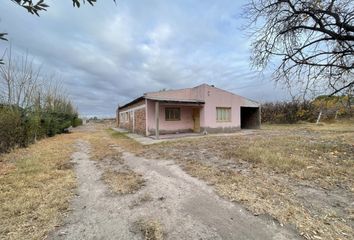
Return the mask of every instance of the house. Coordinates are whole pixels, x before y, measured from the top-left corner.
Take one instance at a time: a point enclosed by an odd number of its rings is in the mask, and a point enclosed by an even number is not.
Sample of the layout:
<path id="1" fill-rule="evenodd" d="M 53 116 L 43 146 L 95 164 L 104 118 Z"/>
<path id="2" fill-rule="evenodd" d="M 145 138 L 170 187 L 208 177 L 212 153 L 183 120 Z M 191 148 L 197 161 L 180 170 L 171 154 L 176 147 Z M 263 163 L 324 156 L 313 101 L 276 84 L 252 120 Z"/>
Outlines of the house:
<path id="1" fill-rule="evenodd" d="M 260 128 L 260 104 L 256 102 L 224 90 L 217 88 L 212 85 L 203 84 L 192 88 L 145 93 L 143 96 L 139 97 L 128 103 L 118 107 L 116 114 L 116 118 L 118 127 L 126 129 L 132 132 L 147 136 L 154 135 L 158 138 L 160 134 L 165 134 L 191 132 L 204 133 L 234 132 L 240 129 L 247 128 Z"/>

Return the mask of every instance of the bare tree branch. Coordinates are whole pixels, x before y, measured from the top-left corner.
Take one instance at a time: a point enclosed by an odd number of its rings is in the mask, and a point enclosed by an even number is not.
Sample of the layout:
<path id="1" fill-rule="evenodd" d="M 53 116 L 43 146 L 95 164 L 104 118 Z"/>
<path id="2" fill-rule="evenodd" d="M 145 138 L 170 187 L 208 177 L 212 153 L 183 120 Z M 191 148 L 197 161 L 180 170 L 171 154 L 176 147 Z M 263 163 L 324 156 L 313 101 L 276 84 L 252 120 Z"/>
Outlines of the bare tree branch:
<path id="1" fill-rule="evenodd" d="M 274 81 L 283 83 L 287 86 L 297 88 L 300 86 L 304 88 L 317 87 L 323 88 L 324 93 L 336 94 L 349 88 L 354 84 L 354 1 L 348 0 L 324 0 L 320 1 L 306 0 L 252 0 L 245 8 L 245 15 L 249 21 L 247 27 L 250 31 L 253 41 L 252 45 L 253 51 L 251 59 L 254 67 L 264 70 L 270 62 L 275 62 L 278 66 L 273 75 Z M 309 92 L 303 89 L 303 93 Z"/>

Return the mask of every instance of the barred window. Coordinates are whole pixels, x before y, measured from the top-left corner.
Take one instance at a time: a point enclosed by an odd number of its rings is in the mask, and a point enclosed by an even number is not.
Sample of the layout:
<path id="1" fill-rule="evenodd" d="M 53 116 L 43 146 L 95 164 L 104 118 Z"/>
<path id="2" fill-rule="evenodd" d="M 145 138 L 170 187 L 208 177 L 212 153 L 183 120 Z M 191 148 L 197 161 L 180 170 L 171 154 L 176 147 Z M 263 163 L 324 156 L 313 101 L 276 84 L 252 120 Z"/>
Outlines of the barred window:
<path id="1" fill-rule="evenodd" d="M 165 108 L 165 120 L 168 121 L 179 121 L 180 119 L 180 108 Z"/>
<path id="2" fill-rule="evenodd" d="M 216 120 L 219 122 L 230 122 L 231 120 L 231 108 L 229 107 L 217 107 L 216 110 Z"/>

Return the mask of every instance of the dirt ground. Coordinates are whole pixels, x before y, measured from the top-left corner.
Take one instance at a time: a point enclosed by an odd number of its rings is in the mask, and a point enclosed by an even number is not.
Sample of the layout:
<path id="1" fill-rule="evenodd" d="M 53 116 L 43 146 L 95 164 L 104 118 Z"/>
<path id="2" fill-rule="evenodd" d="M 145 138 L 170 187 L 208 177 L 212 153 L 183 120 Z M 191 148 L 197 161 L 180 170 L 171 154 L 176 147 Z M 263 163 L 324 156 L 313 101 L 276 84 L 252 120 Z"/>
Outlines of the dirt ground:
<path id="1" fill-rule="evenodd" d="M 77 140 L 75 146 L 77 151 L 71 156 L 77 178 L 78 186 L 76 193 L 72 201 L 70 210 L 62 225 L 49 235 L 47 239 L 299 239 L 300 237 L 296 230 L 287 225 L 283 225 L 267 215 L 256 216 L 237 203 L 234 203 L 222 198 L 204 181 L 191 176 L 185 172 L 175 160 L 171 159 L 166 160 L 148 159 L 143 156 L 138 156 L 126 150 L 134 144 L 125 139 L 128 143 L 116 142 L 111 139 L 109 133 L 102 129 L 95 130 L 94 126 L 88 125 L 78 130 L 90 134 Z M 120 173 L 125 172 L 133 172 L 143 179 L 136 188 L 129 193 L 125 193 L 114 191 L 110 183 L 123 184 L 113 180 L 107 182 L 104 177 L 107 171 Z M 92 137 L 97 133 L 97 138 Z"/>
<path id="2" fill-rule="evenodd" d="M 293 226 L 304 239 L 353 239 L 354 233 L 354 121 L 335 124 L 324 124 L 317 126 L 310 124 L 263 126 L 263 130 L 255 131 L 249 131 L 232 136 L 224 136 L 220 137 L 210 136 L 201 138 L 181 140 L 149 146 L 138 154 L 151 159 L 172 159 L 188 173 L 212 185 L 219 195 L 233 202 L 240 203 L 255 215 L 266 215 L 278 220 L 281 224 Z"/>

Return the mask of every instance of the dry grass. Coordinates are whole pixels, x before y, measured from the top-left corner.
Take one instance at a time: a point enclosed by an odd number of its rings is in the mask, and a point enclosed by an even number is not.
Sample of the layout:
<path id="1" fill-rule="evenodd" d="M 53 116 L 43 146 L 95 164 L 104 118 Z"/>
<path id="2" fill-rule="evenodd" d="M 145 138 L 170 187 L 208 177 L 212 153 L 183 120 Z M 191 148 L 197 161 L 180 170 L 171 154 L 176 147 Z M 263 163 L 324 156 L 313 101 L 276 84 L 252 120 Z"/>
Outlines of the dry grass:
<path id="1" fill-rule="evenodd" d="M 60 135 L 43 140 L 25 149 L 17 149 L 10 153 L 0 156 L 0 219 L 0 239 L 41 239 L 60 222 L 61 216 L 67 209 L 69 205 L 69 201 L 72 194 L 71 190 L 75 187 L 75 179 L 70 160 L 70 156 L 73 151 L 73 143 L 79 134 L 70 134 Z"/>
<path id="2" fill-rule="evenodd" d="M 144 180 L 141 175 L 134 172 L 125 165 L 122 156 L 122 150 L 133 150 L 133 147 L 140 147 L 140 145 L 134 142 L 123 134 L 121 134 L 112 130 L 108 129 L 106 125 L 99 124 L 95 124 L 95 131 L 90 132 L 90 134 L 86 134 L 83 138 L 89 141 L 91 145 L 91 159 L 99 161 L 106 160 L 111 161 L 111 165 L 100 165 L 103 169 L 104 172 L 102 178 L 108 185 L 113 193 L 124 194 L 134 193 L 140 189 L 144 184 Z M 111 170 L 112 166 L 116 167 L 120 170 Z"/>
<path id="3" fill-rule="evenodd" d="M 162 225 L 158 220 L 153 219 L 147 220 L 142 219 L 135 222 L 134 227 L 136 227 L 142 234 L 145 240 L 163 240 L 164 238 L 164 233 Z"/>
<path id="4" fill-rule="evenodd" d="M 98 131 L 91 132 L 83 137 L 84 139 L 89 141 L 91 146 L 91 150 L 90 154 L 91 159 L 94 160 L 101 161 L 107 159 L 114 160 L 120 162 L 122 162 L 121 157 L 121 153 L 119 150 L 119 146 L 110 135 L 107 129 L 100 129 L 100 125 L 98 123 L 97 130 Z"/>
<path id="5" fill-rule="evenodd" d="M 120 146 L 126 151 L 132 152 L 135 153 L 139 152 L 142 150 L 143 146 L 139 143 L 126 136 L 124 133 L 120 133 L 112 130 L 108 130 L 108 132 L 114 140 Z"/>
<path id="6" fill-rule="evenodd" d="M 307 239 L 319 239 L 320 236 L 324 239 L 348 239 L 353 234 L 353 230 L 347 221 L 350 219 L 340 217 L 334 212 L 329 209 L 324 208 L 318 216 L 313 209 L 306 208 L 291 189 L 288 183 L 275 178 L 270 178 L 260 171 L 255 172 L 250 175 L 236 174 L 232 171 L 222 171 L 216 168 L 204 165 L 198 162 L 191 162 L 187 162 L 182 166 L 186 171 L 193 176 L 200 178 L 215 186 L 218 193 L 229 200 L 241 203 L 249 210 L 256 215 L 267 214 L 274 217 L 282 224 L 290 224 L 296 226 L 300 234 Z"/>
<path id="7" fill-rule="evenodd" d="M 219 194 L 233 201 L 240 202 L 255 214 L 269 214 L 282 223 L 294 225 L 303 236 L 308 239 L 350 239 L 354 234 L 353 207 L 352 202 L 354 190 L 354 122 L 343 122 L 345 123 L 315 125 L 311 124 L 283 125 L 267 125 L 264 129 L 248 135 L 243 135 L 220 137 L 209 136 L 197 139 L 182 139 L 178 141 L 149 146 L 140 155 L 153 158 L 174 159 L 181 164 L 188 173 L 204 180 L 214 185 Z"/>
<path id="8" fill-rule="evenodd" d="M 141 175 L 136 173 L 131 170 L 122 171 L 118 171 L 106 170 L 103 175 L 103 179 L 108 185 L 112 191 L 113 192 L 119 194 L 129 194 L 134 193 L 141 189 L 145 182 Z"/>
<path id="9" fill-rule="evenodd" d="M 99 124 L 95 124 L 96 131 L 93 131 L 83 137 L 90 142 L 91 146 L 91 159 L 95 160 L 99 160 L 109 159 L 118 161 L 122 163 L 121 156 L 121 151 L 124 150 L 124 151 L 137 152 L 141 150 L 142 146 L 138 143 L 132 140 L 123 134 L 112 130 L 108 129 L 106 125 Z"/>

